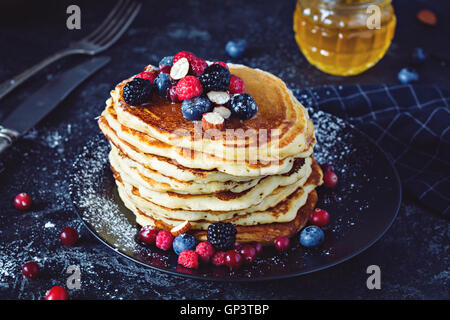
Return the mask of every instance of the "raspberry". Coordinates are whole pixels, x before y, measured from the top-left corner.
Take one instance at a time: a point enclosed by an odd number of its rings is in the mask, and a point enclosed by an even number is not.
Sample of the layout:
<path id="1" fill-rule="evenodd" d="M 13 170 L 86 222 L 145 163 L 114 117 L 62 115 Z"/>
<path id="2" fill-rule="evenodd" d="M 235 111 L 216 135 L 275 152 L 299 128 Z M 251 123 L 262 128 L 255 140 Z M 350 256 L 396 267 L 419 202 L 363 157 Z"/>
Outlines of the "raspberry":
<path id="1" fill-rule="evenodd" d="M 139 78 L 135 78 L 124 86 L 122 94 L 124 99 L 127 104 L 132 105 L 140 105 L 151 101 L 153 84 L 150 80 Z"/>
<path id="2" fill-rule="evenodd" d="M 193 61 L 197 58 L 193 53 L 186 51 L 181 51 L 176 54 L 173 59 L 173 64 L 174 64 L 180 59 L 184 57 L 185 58 L 191 63 Z"/>
<path id="3" fill-rule="evenodd" d="M 220 65 L 229 70 L 229 68 L 226 63 L 221 61 L 216 61 L 218 62 L 214 62 L 213 65 L 215 64 Z"/>
<path id="4" fill-rule="evenodd" d="M 228 91 L 232 94 L 237 94 L 244 93 L 245 89 L 245 85 L 243 80 L 239 77 L 235 75 L 231 75 L 230 78 L 230 83 L 228 89 Z"/>
<path id="5" fill-rule="evenodd" d="M 209 242 L 213 245 L 215 249 L 223 251 L 232 249 L 234 246 L 237 231 L 235 227 L 230 223 L 217 222 L 209 225 L 207 232 L 207 237 Z"/>
<path id="6" fill-rule="evenodd" d="M 156 239 L 156 246 L 161 249 L 163 250 L 167 250 L 171 248 L 173 240 L 173 237 L 169 231 L 165 230 L 162 230 L 158 232 Z"/>
<path id="7" fill-rule="evenodd" d="M 180 253 L 178 257 L 178 264 L 179 264 L 187 268 L 191 268 L 194 269 L 198 268 L 199 264 L 198 257 L 197 253 L 191 250 L 185 250 Z"/>
<path id="8" fill-rule="evenodd" d="M 152 83 L 153 83 L 156 77 L 156 75 L 151 72 L 146 72 L 144 71 L 135 76 L 135 78 L 147 79 L 148 80 Z"/>
<path id="9" fill-rule="evenodd" d="M 222 251 L 219 251 L 214 254 L 211 260 L 212 263 L 217 266 L 221 266 L 225 265 L 225 260 L 226 252 Z"/>
<path id="10" fill-rule="evenodd" d="M 196 59 L 190 62 L 190 72 L 197 77 L 201 75 L 208 66 L 206 60 L 200 58 L 196 58 Z"/>
<path id="11" fill-rule="evenodd" d="M 214 255 L 215 251 L 212 245 L 208 242 L 202 242 L 198 244 L 195 250 L 195 251 L 199 256 L 200 260 L 205 263 L 208 263 L 212 257 Z"/>
<path id="12" fill-rule="evenodd" d="M 205 69 L 203 74 L 199 78 L 205 92 L 214 91 L 227 91 L 229 86 L 230 80 L 230 74 L 229 70 L 221 65 L 217 64 L 213 64 Z"/>
<path id="13" fill-rule="evenodd" d="M 179 100 L 184 100 L 193 98 L 202 94 L 203 93 L 203 89 L 201 83 L 196 77 L 192 76 L 187 76 L 183 78 L 177 83 L 176 90 L 178 97 Z"/>

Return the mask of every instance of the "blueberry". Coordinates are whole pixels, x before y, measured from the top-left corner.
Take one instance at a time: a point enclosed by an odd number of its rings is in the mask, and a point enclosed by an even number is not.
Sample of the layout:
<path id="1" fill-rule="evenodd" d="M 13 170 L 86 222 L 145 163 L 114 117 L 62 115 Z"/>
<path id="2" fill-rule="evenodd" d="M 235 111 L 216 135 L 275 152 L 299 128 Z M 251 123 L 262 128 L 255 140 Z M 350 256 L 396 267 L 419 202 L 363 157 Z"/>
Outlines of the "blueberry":
<path id="1" fill-rule="evenodd" d="M 226 43 L 225 49 L 228 55 L 233 58 L 238 58 L 242 56 L 247 46 L 247 41 L 244 39 L 234 39 L 236 40 L 231 40 Z"/>
<path id="2" fill-rule="evenodd" d="M 427 60 L 427 55 L 426 53 L 422 48 L 418 47 L 413 50 L 412 57 L 412 62 L 417 65 L 422 64 Z"/>
<path id="3" fill-rule="evenodd" d="M 300 242 L 303 246 L 308 248 L 315 247 L 321 244 L 324 240 L 324 232 L 319 227 L 315 226 L 308 226 L 301 231 L 300 236 Z"/>
<path id="4" fill-rule="evenodd" d="M 159 95 L 162 97 L 168 97 L 168 91 L 171 86 L 173 83 L 171 79 L 170 80 L 170 75 L 166 73 L 160 73 L 156 78 L 154 81 L 154 85 L 155 85 Z"/>
<path id="5" fill-rule="evenodd" d="M 408 68 L 402 68 L 398 74 L 398 80 L 403 84 L 407 84 L 413 82 L 417 82 L 419 79 L 419 74 L 414 69 Z"/>
<path id="6" fill-rule="evenodd" d="M 185 234 L 181 234 L 174 239 L 173 242 L 173 249 L 178 256 L 182 251 L 187 250 L 191 250 L 195 249 L 196 245 L 196 241 L 194 236 L 184 233 Z"/>
<path id="7" fill-rule="evenodd" d="M 211 111 L 211 103 L 208 98 L 203 96 L 199 96 L 191 99 L 184 100 L 181 106 L 181 110 L 184 117 L 189 120 L 201 120 L 204 113 Z"/>
<path id="8" fill-rule="evenodd" d="M 244 93 L 245 94 L 238 94 L 233 96 L 231 100 L 231 112 L 239 118 L 244 120 L 252 118 L 257 112 L 258 107 L 252 96 L 248 94 Z"/>
<path id="9" fill-rule="evenodd" d="M 160 62 L 159 63 L 159 67 L 166 65 L 167 66 L 172 66 L 173 64 L 173 60 L 174 56 L 167 56 L 163 58 L 162 58 Z"/>

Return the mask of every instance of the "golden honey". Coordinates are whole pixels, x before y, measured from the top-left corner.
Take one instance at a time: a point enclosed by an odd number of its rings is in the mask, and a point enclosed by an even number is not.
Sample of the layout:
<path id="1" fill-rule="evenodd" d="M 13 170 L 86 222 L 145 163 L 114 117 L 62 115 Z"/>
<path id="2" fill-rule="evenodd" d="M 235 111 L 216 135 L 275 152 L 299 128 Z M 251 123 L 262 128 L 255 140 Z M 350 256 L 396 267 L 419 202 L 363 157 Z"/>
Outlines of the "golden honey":
<path id="1" fill-rule="evenodd" d="M 356 75 L 368 69 L 377 63 L 385 54 L 390 45 L 394 35 L 396 23 L 396 18 L 390 0 L 298 0 L 294 15 L 294 28 L 296 40 L 302 52 L 310 63 L 326 73 L 343 76 Z"/>

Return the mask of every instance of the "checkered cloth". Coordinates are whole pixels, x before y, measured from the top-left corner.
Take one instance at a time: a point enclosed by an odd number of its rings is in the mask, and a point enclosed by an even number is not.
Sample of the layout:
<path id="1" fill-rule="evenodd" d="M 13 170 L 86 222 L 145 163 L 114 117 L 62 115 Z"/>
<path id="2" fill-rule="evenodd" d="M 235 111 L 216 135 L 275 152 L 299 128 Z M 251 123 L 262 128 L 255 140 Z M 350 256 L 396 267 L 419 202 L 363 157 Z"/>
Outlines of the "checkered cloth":
<path id="1" fill-rule="evenodd" d="M 308 88 L 294 91 L 295 95 L 306 107 L 317 108 L 345 119 L 367 134 L 386 152 L 390 155 L 400 175 L 404 189 L 416 196 L 421 202 L 448 217 L 450 216 L 450 118 L 450 90 L 446 90 L 433 86 L 423 86 L 401 85 L 392 86 L 380 85 L 354 85 L 349 86 L 328 86 L 317 88 Z"/>

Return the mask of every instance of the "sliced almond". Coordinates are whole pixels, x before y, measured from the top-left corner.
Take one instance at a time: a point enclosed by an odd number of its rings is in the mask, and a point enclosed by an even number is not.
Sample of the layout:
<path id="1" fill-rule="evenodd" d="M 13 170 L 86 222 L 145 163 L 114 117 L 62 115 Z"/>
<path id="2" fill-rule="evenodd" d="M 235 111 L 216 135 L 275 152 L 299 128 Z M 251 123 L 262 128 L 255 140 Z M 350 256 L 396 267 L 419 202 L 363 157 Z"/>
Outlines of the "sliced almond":
<path id="1" fill-rule="evenodd" d="M 205 131 L 210 129 L 214 129 L 223 130 L 225 125 L 225 119 L 218 113 L 213 112 L 210 112 L 203 114 L 202 121 L 202 127 Z"/>
<path id="2" fill-rule="evenodd" d="M 173 65 L 170 71 L 170 77 L 174 80 L 178 80 L 183 78 L 188 74 L 189 68 L 189 63 L 187 59 L 188 58 L 181 58 L 175 63 Z"/>
<path id="3" fill-rule="evenodd" d="M 213 112 L 220 114 L 224 119 L 229 119 L 229 118 L 231 115 L 231 110 L 226 107 L 222 106 L 216 106 L 215 108 L 214 106 Z"/>
<path id="4" fill-rule="evenodd" d="M 181 234 L 186 233 L 191 229 L 191 225 L 190 224 L 187 220 L 182 223 L 171 229 L 170 231 L 172 235 L 173 236 L 175 237 Z"/>
<path id="5" fill-rule="evenodd" d="M 226 103 L 230 100 L 230 96 L 229 96 L 228 92 L 220 91 L 211 91 L 207 93 L 207 95 L 208 99 L 212 102 L 219 105 L 222 105 Z"/>

